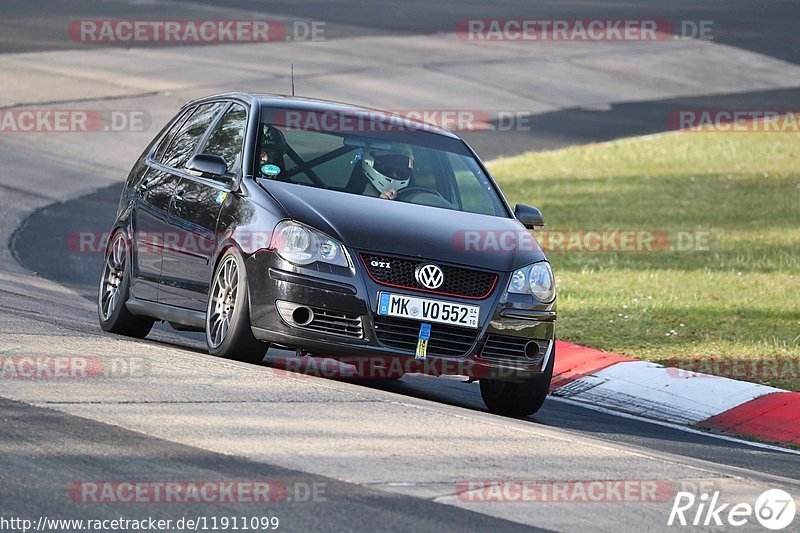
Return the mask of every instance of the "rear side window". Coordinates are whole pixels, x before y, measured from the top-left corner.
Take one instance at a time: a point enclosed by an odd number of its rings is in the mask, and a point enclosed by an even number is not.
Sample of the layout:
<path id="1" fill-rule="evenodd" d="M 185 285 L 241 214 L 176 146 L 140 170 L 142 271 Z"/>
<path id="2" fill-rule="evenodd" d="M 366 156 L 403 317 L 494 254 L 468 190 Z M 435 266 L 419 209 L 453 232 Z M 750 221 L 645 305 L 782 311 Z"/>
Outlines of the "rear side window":
<path id="1" fill-rule="evenodd" d="M 202 153 L 221 156 L 227 163 L 229 173 L 237 173 L 241 168 L 243 143 L 245 135 L 247 120 L 247 113 L 245 108 L 238 104 L 233 104 L 230 109 L 226 112 L 212 132 Z"/>
<path id="2" fill-rule="evenodd" d="M 192 115 L 186 120 L 170 143 L 161 163 L 174 168 L 182 168 L 194 152 L 199 142 L 219 111 L 226 104 L 222 102 L 199 105 Z"/>

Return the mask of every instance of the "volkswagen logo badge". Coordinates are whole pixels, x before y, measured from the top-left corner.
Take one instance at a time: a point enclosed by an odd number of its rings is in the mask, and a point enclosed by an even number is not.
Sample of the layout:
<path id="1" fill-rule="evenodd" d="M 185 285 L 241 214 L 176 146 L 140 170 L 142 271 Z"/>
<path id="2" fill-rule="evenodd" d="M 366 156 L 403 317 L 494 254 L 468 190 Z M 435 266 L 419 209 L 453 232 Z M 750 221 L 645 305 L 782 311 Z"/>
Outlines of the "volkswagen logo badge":
<path id="1" fill-rule="evenodd" d="M 442 270 L 439 266 L 432 264 L 419 265 L 415 270 L 415 277 L 419 284 L 428 289 L 437 289 L 442 286 L 444 279 L 444 274 Z"/>

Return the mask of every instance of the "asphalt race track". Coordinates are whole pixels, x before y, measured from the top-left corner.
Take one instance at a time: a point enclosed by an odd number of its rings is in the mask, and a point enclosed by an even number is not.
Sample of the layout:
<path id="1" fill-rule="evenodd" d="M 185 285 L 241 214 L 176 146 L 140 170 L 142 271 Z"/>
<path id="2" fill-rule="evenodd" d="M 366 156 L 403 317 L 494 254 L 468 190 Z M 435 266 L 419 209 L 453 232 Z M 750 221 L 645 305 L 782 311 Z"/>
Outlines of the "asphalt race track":
<path id="1" fill-rule="evenodd" d="M 464 489 L 473 480 L 534 480 L 552 483 L 597 480 L 653 480 L 696 492 L 720 491 L 727 502 L 752 502 L 768 487 L 800 493 L 800 454 L 610 414 L 551 398 L 534 418 L 499 418 L 484 410 L 477 384 L 410 375 L 397 382 L 352 383 L 289 373 L 274 366 L 275 350 L 258 366 L 207 356 L 198 336 L 159 326 L 143 341 L 103 334 L 97 324 L 94 298 L 102 255 L 74 248 L 75 234 L 106 231 L 114 216 L 122 180 L 146 143 L 187 98 L 234 88 L 287 92 L 287 62 L 294 61 L 300 93 L 392 109 L 514 110 L 531 114 L 530 129 L 471 131 L 464 134 L 483 158 L 663 131 L 670 111 L 689 108 L 793 108 L 800 96 L 800 38 L 795 28 L 800 10 L 793 2 L 673 2 L 614 2 L 588 6 L 583 2 L 402 2 L 389 9 L 362 2 L 268 2 L 221 0 L 213 2 L 57 1 L 44 8 L 30 1 L 4 1 L 0 21 L 0 108 L 138 110 L 146 112 L 149 126 L 142 131 L 79 133 L 0 133 L 0 356 L 80 356 L 128 366 L 114 376 L 66 380 L 0 379 L 0 517 L 115 518 L 226 516 L 279 516 L 281 529 L 347 531 L 566 530 L 665 531 L 674 493 L 656 502 L 528 503 L 479 501 Z M 66 37 L 66 25 L 77 18 L 243 18 L 255 16 L 326 21 L 326 41 L 256 45 L 112 47 L 77 43 Z M 529 43 L 470 48 L 449 34 L 464 17 L 545 17 L 550 18 L 647 17 L 714 21 L 719 31 L 712 42 L 557 44 L 531 49 Z M 100 480 L 221 480 L 270 480 L 285 488 L 286 498 L 267 504 L 98 504 L 76 497 L 71 487 Z M 741 530 L 762 530 L 754 522 Z"/>
<path id="2" fill-rule="evenodd" d="M 62 21 L 80 18 L 90 11 L 95 18 L 149 18 L 156 14 L 163 20 L 184 18 L 187 12 L 212 13 L 214 9 L 255 13 L 264 12 L 289 18 L 325 20 L 335 29 L 328 36 L 334 38 L 374 35 L 418 35 L 452 31 L 458 21 L 467 18 L 500 18 L 527 17 L 581 19 L 602 18 L 614 19 L 647 17 L 676 20 L 713 20 L 719 31 L 715 36 L 716 41 L 796 63 L 800 55 L 800 38 L 796 31 L 796 4 L 790 0 L 772 0 L 767 5 L 749 0 L 732 0 L 724 2 L 695 2 L 684 0 L 665 3 L 658 0 L 625 1 L 618 0 L 595 5 L 575 1 L 539 0 L 528 2 L 517 0 L 502 0 L 489 3 L 477 0 L 431 3 L 424 0 L 382 3 L 345 0 L 332 3 L 321 1 L 314 2 L 243 0 L 176 0 L 157 4 L 145 1 L 116 1 L 104 3 L 90 0 L 52 2 L 44 12 L 36 4 L 25 0 L 5 0 L 3 12 L 8 15 L 0 24 L 3 37 L 1 51 L 6 52 L 38 51 L 81 47 L 65 37 Z"/>

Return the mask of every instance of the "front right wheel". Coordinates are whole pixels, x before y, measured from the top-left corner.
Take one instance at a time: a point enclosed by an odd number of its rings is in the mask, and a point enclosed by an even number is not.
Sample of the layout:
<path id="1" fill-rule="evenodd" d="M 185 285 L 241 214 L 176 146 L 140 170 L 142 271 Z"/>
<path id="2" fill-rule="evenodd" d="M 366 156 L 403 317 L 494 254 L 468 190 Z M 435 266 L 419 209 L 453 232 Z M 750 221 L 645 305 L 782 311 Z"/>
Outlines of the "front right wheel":
<path id="1" fill-rule="evenodd" d="M 518 383 L 494 379 L 483 379 L 479 380 L 481 393 L 485 404 L 490 411 L 496 414 L 506 416 L 531 416 L 540 410 L 548 394 L 553 372 L 555 356 L 555 347 L 553 346 L 547 366 L 544 372 L 526 381 Z"/>
<path id="2" fill-rule="evenodd" d="M 256 339 L 252 333 L 250 320 L 246 270 L 242 259 L 236 248 L 228 248 L 220 260 L 213 276 L 209 294 L 205 326 L 207 349 L 210 354 L 246 362 L 257 363 L 262 361 L 266 353 L 268 345 Z"/>

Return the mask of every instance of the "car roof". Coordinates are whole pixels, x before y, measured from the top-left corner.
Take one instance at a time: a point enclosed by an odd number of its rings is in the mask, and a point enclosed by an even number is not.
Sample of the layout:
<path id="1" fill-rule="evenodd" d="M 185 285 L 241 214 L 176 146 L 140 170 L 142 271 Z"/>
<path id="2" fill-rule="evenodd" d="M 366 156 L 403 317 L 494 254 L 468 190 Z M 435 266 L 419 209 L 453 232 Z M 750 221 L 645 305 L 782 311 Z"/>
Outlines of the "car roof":
<path id="1" fill-rule="evenodd" d="M 228 98 L 243 100 L 253 104 L 257 103 L 263 106 L 284 109 L 298 110 L 315 113 L 346 113 L 367 114 L 372 121 L 389 123 L 393 121 L 400 120 L 425 127 L 420 130 L 456 139 L 461 139 L 458 135 L 446 128 L 397 113 L 350 104 L 326 100 L 286 95 L 261 93 L 257 94 L 238 92 L 227 92 L 208 96 L 187 102 L 186 106 L 213 100 Z"/>

